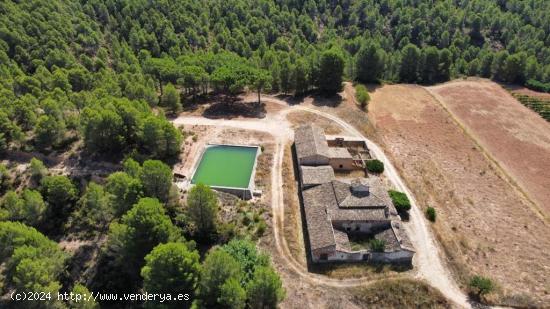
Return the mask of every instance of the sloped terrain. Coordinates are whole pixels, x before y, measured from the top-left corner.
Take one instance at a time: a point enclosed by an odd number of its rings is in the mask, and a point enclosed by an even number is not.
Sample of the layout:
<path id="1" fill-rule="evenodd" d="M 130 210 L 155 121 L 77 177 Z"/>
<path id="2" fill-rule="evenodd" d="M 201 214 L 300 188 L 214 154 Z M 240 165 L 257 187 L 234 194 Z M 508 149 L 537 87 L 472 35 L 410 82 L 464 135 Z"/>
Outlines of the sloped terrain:
<path id="1" fill-rule="evenodd" d="M 495 159 L 504 170 L 537 205 L 547 218 L 550 211 L 550 141 L 550 124 L 531 110 L 525 107 L 499 85 L 487 80 L 457 81 L 426 88 L 436 96 L 461 124 L 465 126 L 466 131 L 476 139 L 488 153 L 490 157 Z"/>
<path id="2" fill-rule="evenodd" d="M 372 95 L 369 114 L 383 147 L 403 176 L 422 207 L 433 206 L 437 212 L 437 222 L 432 226 L 447 256 L 449 264 L 461 283 L 466 284 L 470 277 L 477 274 L 492 278 L 503 288 L 492 300 L 498 303 L 512 305 L 548 302 L 549 278 L 540 275 L 547 272 L 550 250 L 549 227 L 530 207 L 530 202 L 506 178 L 501 171 L 484 153 L 479 146 L 457 123 L 436 99 L 422 87 L 409 85 L 397 85 L 380 87 Z"/>

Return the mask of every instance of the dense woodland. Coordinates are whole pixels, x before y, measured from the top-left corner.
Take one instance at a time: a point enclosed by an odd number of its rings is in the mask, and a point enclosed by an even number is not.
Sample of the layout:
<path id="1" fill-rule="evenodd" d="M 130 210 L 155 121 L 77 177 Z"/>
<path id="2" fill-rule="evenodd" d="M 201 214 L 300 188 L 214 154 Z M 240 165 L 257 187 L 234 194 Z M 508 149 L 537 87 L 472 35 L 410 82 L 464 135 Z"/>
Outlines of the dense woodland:
<path id="1" fill-rule="evenodd" d="M 521 1 L 457 0 L 450 1 L 392 0 L 270 1 L 266 0 L 186 1 L 105 0 L 55 1 L 30 0 L 26 1 L 3 1 L 0 5 L 0 41 L 1 107 L 0 150 L 13 146 L 31 150 L 46 151 L 67 146 L 72 141 L 81 137 L 92 152 L 123 152 L 136 151 L 150 157 L 162 159 L 174 155 L 174 146 L 166 141 L 176 135 L 165 123 L 162 116 L 152 116 L 150 109 L 160 104 L 169 113 L 178 112 L 188 99 L 212 90 L 235 93 L 245 89 L 301 94 L 315 89 L 330 95 L 340 90 L 342 77 L 363 82 L 392 82 L 433 83 L 464 75 L 477 75 L 507 82 L 525 84 L 544 90 L 550 82 L 550 2 L 542 0 Z"/>
<path id="2" fill-rule="evenodd" d="M 244 90 L 302 95 L 314 93 L 330 96 L 340 91 L 343 79 L 365 83 L 436 83 L 462 76 L 480 76 L 546 91 L 550 90 L 550 1 L 542 0 L 317 0 L 158 0 L 19 0 L 0 1 L 0 155 L 7 156 L 17 151 L 39 155 L 75 153 L 85 158 L 121 163 L 122 170 L 108 176 L 101 185 L 91 182 L 83 186 L 67 176 L 56 176 L 39 160 L 33 159 L 24 175 L 0 163 L 0 289 L 3 295 L 11 291 L 103 291 L 134 292 L 183 291 L 190 293 L 196 307 L 273 308 L 284 296 L 281 282 L 264 253 L 258 252 L 249 234 L 235 237 L 234 228 L 218 223 L 216 196 L 209 188 L 197 186 L 182 207 L 172 184 L 171 164 L 181 150 L 183 135 L 165 117 L 178 113 L 188 104 L 216 93 L 232 96 Z M 79 274 L 74 259 L 55 243 L 71 235 L 70 239 L 104 241 L 94 274 Z M 43 303 L 28 303 L 28 308 L 96 308 L 98 304 L 51 301 Z M 214 247 L 199 255 L 197 247 Z M 87 278 L 86 283 L 75 279 L 75 274 Z"/>

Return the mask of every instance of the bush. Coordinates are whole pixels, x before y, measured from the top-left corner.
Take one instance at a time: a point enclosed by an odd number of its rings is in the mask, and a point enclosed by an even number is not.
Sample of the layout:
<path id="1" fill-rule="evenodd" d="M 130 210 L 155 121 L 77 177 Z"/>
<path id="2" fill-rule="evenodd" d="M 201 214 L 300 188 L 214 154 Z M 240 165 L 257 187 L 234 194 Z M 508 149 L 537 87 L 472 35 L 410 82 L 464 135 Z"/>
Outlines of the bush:
<path id="1" fill-rule="evenodd" d="M 38 159 L 34 158 L 32 158 L 30 162 L 30 167 L 31 176 L 36 182 L 40 182 L 44 176 L 45 177 L 47 175 L 48 171 L 43 162 Z"/>
<path id="2" fill-rule="evenodd" d="M 369 101 L 370 101 L 370 97 L 368 93 L 367 89 L 364 85 L 360 85 L 360 84 L 355 86 L 355 90 L 356 90 L 355 96 L 362 109 L 365 109 Z"/>
<path id="3" fill-rule="evenodd" d="M 11 179 L 10 174 L 8 169 L 5 164 L 0 163 L 0 194 L 4 192 L 6 190 L 11 187 Z"/>
<path id="4" fill-rule="evenodd" d="M 225 243 L 237 236 L 237 229 L 234 223 L 219 223 L 217 227 L 217 233 L 218 241 L 221 243 Z"/>
<path id="5" fill-rule="evenodd" d="M 435 222 L 436 220 L 436 212 L 434 208 L 432 207 L 428 207 L 426 210 L 426 216 L 431 222 Z"/>
<path id="6" fill-rule="evenodd" d="M 493 281 L 489 278 L 488 278 L 481 276 L 475 275 L 477 276 L 472 277 L 469 283 L 469 286 L 472 292 L 480 296 L 486 295 L 494 290 L 494 285 Z"/>
<path id="7" fill-rule="evenodd" d="M 384 240 L 376 239 L 372 239 L 371 241 L 370 239 L 369 245 L 370 249 L 374 252 L 384 252 L 385 248 L 385 244 L 386 245 Z"/>
<path id="8" fill-rule="evenodd" d="M 383 173 L 384 169 L 384 164 L 380 160 L 374 159 L 375 160 L 370 160 L 366 162 L 366 167 L 369 172 L 378 174 Z"/>
<path id="9" fill-rule="evenodd" d="M 539 81 L 532 79 L 531 79 L 526 82 L 525 86 L 528 88 L 538 91 L 546 92 L 550 92 L 550 83 L 543 83 Z"/>
<path id="10" fill-rule="evenodd" d="M 263 220 L 258 223 L 256 231 L 256 236 L 259 237 L 263 236 L 267 228 L 267 224 Z"/>
<path id="11" fill-rule="evenodd" d="M 410 210 L 411 206 L 410 202 L 406 194 L 405 193 L 393 190 L 389 190 L 388 192 L 397 211 L 401 212 Z"/>

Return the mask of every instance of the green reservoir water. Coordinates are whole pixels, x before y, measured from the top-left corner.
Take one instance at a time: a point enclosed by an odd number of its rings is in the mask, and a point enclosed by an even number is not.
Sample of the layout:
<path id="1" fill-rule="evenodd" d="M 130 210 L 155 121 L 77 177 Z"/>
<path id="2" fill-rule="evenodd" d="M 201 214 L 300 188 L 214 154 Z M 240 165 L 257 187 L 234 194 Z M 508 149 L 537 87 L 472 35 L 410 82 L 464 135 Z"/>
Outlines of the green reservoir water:
<path id="1" fill-rule="evenodd" d="M 243 147 L 235 146 L 218 145 L 208 147 L 204 152 L 198 167 L 192 179 L 191 183 L 202 183 L 211 186 L 219 186 L 228 187 L 247 188 L 248 186 L 254 165 L 257 151 L 257 147 Z"/>

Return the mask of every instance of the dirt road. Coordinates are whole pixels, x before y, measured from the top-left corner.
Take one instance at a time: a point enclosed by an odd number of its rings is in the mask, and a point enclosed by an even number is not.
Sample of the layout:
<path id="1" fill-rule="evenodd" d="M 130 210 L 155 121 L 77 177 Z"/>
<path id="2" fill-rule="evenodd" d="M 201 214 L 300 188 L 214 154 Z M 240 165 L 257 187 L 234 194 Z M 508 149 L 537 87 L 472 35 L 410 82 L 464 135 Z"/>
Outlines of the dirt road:
<path id="1" fill-rule="evenodd" d="M 276 114 L 260 120 L 256 119 L 215 120 L 200 117 L 189 117 L 183 116 L 176 118 L 173 122 L 177 125 L 208 125 L 223 126 L 268 132 L 274 137 L 276 144 L 272 173 L 272 195 L 273 225 L 274 233 L 277 249 L 289 267 L 303 279 L 313 284 L 319 284 L 340 287 L 353 287 L 372 283 L 373 281 L 361 278 L 353 279 L 334 279 L 321 275 L 311 273 L 292 256 L 280 229 L 284 224 L 284 193 L 281 189 L 283 181 L 282 172 L 282 165 L 284 153 L 284 147 L 293 135 L 290 125 L 286 119 L 286 115 L 295 111 L 305 111 L 316 114 L 331 120 L 343 128 L 347 135 L 355 136 L 364 139 L 375 157 L 384 162 L 387 176 L 397 189 L 407 193 L 411 200 L 412 207 L 410 212 L 411 218 L 409 223 L 404 224 L 415 247 L 416 253 L 414 261 L 416 272 L 416 276 L 425 280 L 458 306 L 467 308 L 471 307 L 466 296 L 458 287 L 450 274 L 444 267 L 439 250 L 432 235 L 427 226 L 425 219 L 409 189 L 405 185 L 391 163 L 382 150 L 353 127 L 343 120 L 333 115 L 312 108 L 301 106 L 288 107 L 287 103 L 277 99 L 263 96 L 264 101 L 282 105 L 286 107 Z M 396 275 L 400 277 L 406 275 Z"/>

